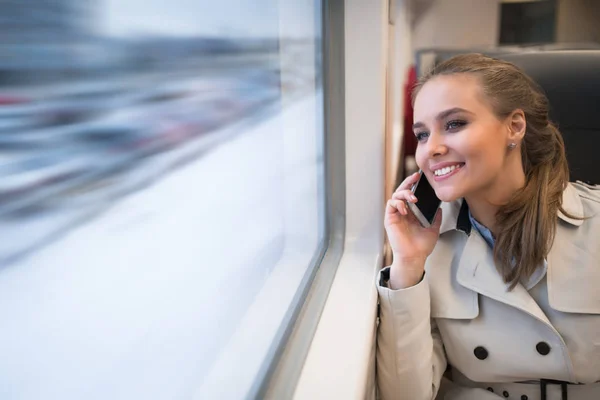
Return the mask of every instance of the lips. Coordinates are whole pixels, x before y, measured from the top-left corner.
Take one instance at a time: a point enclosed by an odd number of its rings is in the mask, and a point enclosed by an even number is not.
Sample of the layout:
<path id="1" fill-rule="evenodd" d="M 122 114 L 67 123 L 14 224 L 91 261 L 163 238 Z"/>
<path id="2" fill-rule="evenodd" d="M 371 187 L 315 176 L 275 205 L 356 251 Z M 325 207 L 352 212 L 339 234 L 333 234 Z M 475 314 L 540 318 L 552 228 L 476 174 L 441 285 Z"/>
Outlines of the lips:
<path id="1" fill-rule="evenodd" d="M 456 165 L 453 165 L 438 169 L 434 170 L 434 175 L 437 176 L 443 176 L 448 174 L 455 170 L 456 168 L 460 168 L 460 165 L 458 164 L 454 164 Z"/>
<path id="2" fill-rule="evenodd" d="M 442 165 L 437 165 L 432 168 L 433 173 L 435 177 L 442 177 L 450 174 L 456 170 L 461 168 L 465 164 L 463 163 L 457 162 L 459 163 L 445 163 Z"/>

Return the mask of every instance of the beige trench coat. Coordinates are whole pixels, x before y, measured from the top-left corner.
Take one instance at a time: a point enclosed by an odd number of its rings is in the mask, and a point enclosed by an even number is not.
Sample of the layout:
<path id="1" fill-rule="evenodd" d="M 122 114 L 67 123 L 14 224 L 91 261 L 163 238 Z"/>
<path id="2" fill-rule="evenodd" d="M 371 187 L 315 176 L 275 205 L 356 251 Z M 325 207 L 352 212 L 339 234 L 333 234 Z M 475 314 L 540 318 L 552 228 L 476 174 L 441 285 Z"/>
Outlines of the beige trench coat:
<path id="1" fill-rule="evenodd" d="M 588 385 L 571 385 L 547 384 L 548 400 L 563 398 L 562 390 L 568 390 L 568 400 L 599 400 L 600 394 L 600 367 L 600 188 L 574 182 L 563 193 L 563 206 L 570 215 L 590 217 L 585 220 L 574 220 L 560 214 L 555 241 L 547 259 L 548 273 L 530 292 L 520 284 L 510 292 L 494 264 L 492 251 L 478 232 L 470 227 L 467 210 L 460 201 L 443 204 L 443 219 L 440 238 L 433 252 L 427 260 L 425 277 L 418 285 L 402 290 L 389 290 L 386 285 L 389 269 L 382 269 L 377 281 L 380 305 L 377 353 L 377 378 L 380 397 L 384 399 L 428 400 L 435 399 L 455 400 L 516 399 L 538 400 L 542 398 L 540 379 L 550 379 Z M 451 367 L 452 383 L 442 378 L 449 363 Z"/>

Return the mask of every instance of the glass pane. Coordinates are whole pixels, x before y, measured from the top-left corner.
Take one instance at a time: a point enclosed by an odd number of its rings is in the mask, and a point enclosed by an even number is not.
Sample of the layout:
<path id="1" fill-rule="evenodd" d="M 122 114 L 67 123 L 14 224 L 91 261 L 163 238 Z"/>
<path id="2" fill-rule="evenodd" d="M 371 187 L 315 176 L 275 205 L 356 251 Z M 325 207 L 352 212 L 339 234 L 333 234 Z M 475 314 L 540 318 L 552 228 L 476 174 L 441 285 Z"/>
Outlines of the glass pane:
<path id="1" fill-rule="evenodd" d="M 326 242 L 323 146 L 324 141 L 320 1 L 246 0 L 108 0 L 97 2 L 74 0 L 3 0 L 0 7 L 0 267 L 0 399 L 171 399 L 240 398 L 256 388 L 287 323 L 296 298 L 318 263 Z"/>

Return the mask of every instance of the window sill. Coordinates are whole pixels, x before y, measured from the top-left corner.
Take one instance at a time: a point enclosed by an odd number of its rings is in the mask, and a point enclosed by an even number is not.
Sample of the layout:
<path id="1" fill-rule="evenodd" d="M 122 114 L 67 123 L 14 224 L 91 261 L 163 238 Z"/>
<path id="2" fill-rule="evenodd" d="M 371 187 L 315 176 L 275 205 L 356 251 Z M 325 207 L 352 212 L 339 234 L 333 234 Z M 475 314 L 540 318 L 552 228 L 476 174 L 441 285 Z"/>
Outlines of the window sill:
<path id="1" fill-rule="evenodd" d="M 329 398 L 334 399 L 375 399 L 375 351 L 377 300 L 377 292 L 374 284 L 376 275 L 381 267 L 382 255 L 380 240 L 350 240 L 346 241 L 344 254 L 342 258 L 319 324 L 312 343 L 293 399 Z"/>

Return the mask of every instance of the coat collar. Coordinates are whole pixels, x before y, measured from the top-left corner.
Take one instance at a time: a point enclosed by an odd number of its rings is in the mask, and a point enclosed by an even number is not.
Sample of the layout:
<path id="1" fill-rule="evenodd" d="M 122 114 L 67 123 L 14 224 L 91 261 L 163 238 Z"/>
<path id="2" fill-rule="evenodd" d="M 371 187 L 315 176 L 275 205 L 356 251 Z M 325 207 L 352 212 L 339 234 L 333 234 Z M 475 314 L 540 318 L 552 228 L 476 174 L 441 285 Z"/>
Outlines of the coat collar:
<path id="1" fill-rule="evenodd" d="M 471 230 L 466 203 L 460 200 L 443 204 L 443 218 L 441 232 L 447 234 L 442 237 L 428 263 L 432 268 L 427 268 L 428 278 L 432 291 L 432 316 L 447 318 L 473 318 L 479 313 L 477 293 L 521 310 L 548 324 L 548 318 L 530 295 L 525 287 L 518 285 L 511 291 L 496 268 L 492 251 L 476 229 Z M 558 310 L 573 312 L 579 311 L 600 313 L 600 308 L 590 306 L 589 299 L 581 299 L 580 303 L 574 302 L 572 296 L 560 289 L 569 279 L 573 280 L 568 267 L 580 263 L 583 258 L 571 248 L 567 250 L 564 245 L 556 246 L 556 240 L 560 242 L 571 243 L 573 238 L 566 236 L 584 234 L 577 229 L 559 230 L 553 248 L 548 257 L 548 288 L 551 307 Z M 577 217 L 583 216 L 583 204 L 576 189 L 569 184 L 563 194 L 563 208 L 567 213 Z M 559 212 L 560 219 L 573 226 L 580 226 L 583 220 L 570 218 Z"/>
<path id="2" fill-rule="evenodd" d="M 502 276 L 497 269 L 493 256 L 493 252 L 485 242 L 484 239 L 475 229 L 472 234 L 467 238 L 460 262 L 456 277 L 457 282 L 463 287 L 469 289 L 474 292 L 521 310 L 535 317 L 539 320 L 549 324 L 550 322 L 544 313 L 531 296 L 523 285 L 518 285 L 511 291 L 509 291 L 509 285 L 505 283 Z"/>
<path id="3" fill-rule="evenodd" d="M 464 199 L 459 199 L 455 201 L 447 203 L 442 203 L 441 208 L 442 208 L 443 218 L 440 233 L 440 235 L 452 230 L 458 230 L 470 235 L 471 231 L 471 224 L 469 220 L 468 207 Z M 583 217 L 583 206 L 577 190 L 569 183 L 563 192 L 562 201 L 563 209 L 569 214 L 576 217 Z M 583 223 L 583 219 L 576 219 L 569 217 L 560 211 L 557 214 L 560 219 L 574 226 L 579 226 Z"/>

